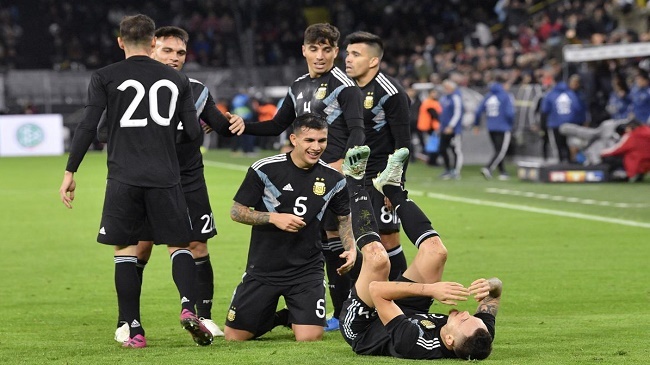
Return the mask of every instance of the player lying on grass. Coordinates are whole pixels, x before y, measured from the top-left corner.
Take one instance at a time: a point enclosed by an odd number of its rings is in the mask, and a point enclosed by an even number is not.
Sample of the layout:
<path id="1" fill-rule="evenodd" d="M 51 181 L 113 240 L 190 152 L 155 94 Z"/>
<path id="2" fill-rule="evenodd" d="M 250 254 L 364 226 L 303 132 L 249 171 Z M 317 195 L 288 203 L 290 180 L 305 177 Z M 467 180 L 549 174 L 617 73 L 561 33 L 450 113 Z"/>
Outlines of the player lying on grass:
<path id="1" fill-rule="evenodd" d="M 342 334 L 355 353 L 363 355 L 380 355 L 414 359 L 460 358 L 467 359 L 483 359 L 489 356 L 495 332 L 495 319 L 501 298 L 502 282 L 496 278 L 475 280 L 468 288 L 459 283 L 441 281 L 447 256 L 447 249 L 423 212 L 407 197 L 407 193 L 400 186 L 403 164 L 408 158 L 408 150 L 400 149 L 390 156 L 387 168 L 374 181 L 375 187 L 389 198 L 395 210 L 402 220 L 405 233 L 418 249 L 416 256 L 405 272 L 392 282 L 388 281 L 390 266 L 388 255 L 382 245 L 376 242 L 361 247 L 362 264 L 358 278 L 349 298 L 344 304 L 340 318 Z M 451 310 L 449 315 L 427 313 L 434 298 L 444 304 L 456 305 L 458 301 L 465 301 L 471 294 L 479 303 L 476 313 L 472 316 L 466 311 Z"/>

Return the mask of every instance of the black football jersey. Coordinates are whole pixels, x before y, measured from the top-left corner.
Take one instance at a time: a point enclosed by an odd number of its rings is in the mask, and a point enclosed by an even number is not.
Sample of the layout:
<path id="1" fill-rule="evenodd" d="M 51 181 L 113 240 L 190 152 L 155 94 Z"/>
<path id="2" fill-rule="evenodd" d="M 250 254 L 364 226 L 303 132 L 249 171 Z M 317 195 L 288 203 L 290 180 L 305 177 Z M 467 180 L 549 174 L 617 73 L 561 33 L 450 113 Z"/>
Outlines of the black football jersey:
<path id="1" fill-rule="evenodd" d="M 256 162 L 250 167 L 244 180 L 234 198 L 236 202 L 263 212 L 289 213 L 303 218 L 306 225 L 296 233 L 286 232 L 270 224 L 252 226 L 246 273 L 267 284 L 287 285 L 314 280 L 323 279 L 323 260 L 320 230 L 321 222 L 326 209 L 338 216 L 348 215 L 350 211 L 345 177 L 322 160 L 309 170 L 298 168 L 292 161 L 289 153 L 264 158 Z"/>
<path id="2" fill-rule="evenodd" d="M 203 142 L 203 138 L 199 138 L 183 143 L 182 138 L 178 138 L 179 142 L 177 145 L 177 154 L 180 167 L 182 188 L 186 192 L 196 190 L 202 186 L 204 182 L 204 167 L 200 148 Z M 213 99 L 208 89 L 204 84 L 197 80 L 190 78 L 190 83 L 197 115 L 217 133 L 223 136 L 233 136 L 229 129 L 229 121 L 217 108 Z M 182 122 L 177 129 L 181 130 L 184 128 Z M 199 120 L 195 121 L 198 125 Z M 183 135 L 179 133 L 179 137 Z"/>
<path id="3" fill-rule="evenodd" d="M 108 178 L 130 185 L 148 187 L 170 187 L 180 183 L 180 175 L 176 149 L 176 130 L 181 119 L 186 125 L 185 132 L 189 139 L 196 139 L 201 133 L 199 125 L 196 121 L 196 113 L 188 78 L 170 67 L 145 56 L 132 56 L 127 59 L 105 67 L 93 73 L 88 90 L 88 99 L 83 118 L 78 127 L 74 136 L 66 170 L 75 172 L 96 135 L 97 128 L 102 112 L 106 109 Z"/>
<path id="4" fill-rule="evenodd" d="M 440 335 L 440 329 L 447 323 L 448 315 L 434 314 L 426 314 L 400 315 L 385 325 L 390 341 L 388 348 L 391 356 L 402 358 L 415 359 L 428 359 L 455 358 L 457 357 L 453 351 L 446 348 Z M 494 339 L 495 331 L 495 317 L 488 313 L 479 313 L 474 315 L 481 319 L 486 325 L 490 334 Z"/>
<path id="5" fill-rule="evenodd" d="M 350 129 L 354 127 L 363 127 L 362 101 L 361 92 L 354 82 L 342 71 L 337 66 L 318 78 L 311 78 L 308 73 L 296 79 L 290 88 L 280 108 L 273 119 L 269 121 L 248 124 L 244 133 L 256 135 L 278 135 L 291 126 L 296 117 L 308 113 L 316 114 L 325 117 L 329 125 L 328 130 L 328 145 L 322 157 L 323 161 L 330 163 L 343 158 L 348 147 L 364 144 L 362 133 L 356 140 L 350 140 Z"/>
<path id="6" fill-rule="evenodd" d="M 409 118 L 410 110 L 409 106 L 410 102 L 408 97 L 403 88 L 398 81 L 391 77 L 379 72 L 371 82 L 361 88 L 363 99 L 363 107 L 366 143 L 370 148 L 371 152 L 366 169 L 366 185 L 372 184 L 371 179 L 377 176 L 377 174 L 385 169 L 388 156 L 397 149 L 404 147 L 410 148 L 410 131 Z"/>

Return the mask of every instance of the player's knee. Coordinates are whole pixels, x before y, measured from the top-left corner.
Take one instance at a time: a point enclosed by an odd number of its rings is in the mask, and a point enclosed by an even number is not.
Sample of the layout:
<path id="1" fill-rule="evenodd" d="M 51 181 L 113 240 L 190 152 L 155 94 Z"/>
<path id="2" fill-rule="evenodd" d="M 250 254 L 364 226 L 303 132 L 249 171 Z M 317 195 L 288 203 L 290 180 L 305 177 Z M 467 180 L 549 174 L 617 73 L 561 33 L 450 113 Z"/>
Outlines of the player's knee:
<path id="1" fill-rule="evenodd" d="M 446 262 L 448 253 L 446 248 L 439 236 L 434 236 L 427 239 L 420 244 L 419 248 L 419 252 L 434 260 L 442 263 Z"/>
<path id="2" fill-rule="evenodd" d="M 192 242 L 191 242 L 189 247 L 192 254 L 194 258 L 199 258 L 207 256 L 209 254 L 207 244 L 206 242 L 194 241 Z"/>
<path id="3" fill-rule="evenodd" d="M 381 271 L 390 272 L 390 263 L 388 255 L 386 250 L 380 242 L 375 241 L 364 246 L 362 250 L 363 258 L 363 265 L 368 267 L 375 272 Z"/>
<path id="4" fill-rule="evenodd" d="M 224 331 L 224 339 L 227 341 L 246 341 L 252 339 L 255 335 L 247 331 L 239 330 L 231 328 L 232 327 L 225 326 Z"/>
<path id="5" fill-rule="evenodd" d="M 295 339 L 299 342 L 305 342 L 318 341 L 322 340 L 323 335 L 324 331 L 323 327 L 317 326 L 294 326 Z"/>

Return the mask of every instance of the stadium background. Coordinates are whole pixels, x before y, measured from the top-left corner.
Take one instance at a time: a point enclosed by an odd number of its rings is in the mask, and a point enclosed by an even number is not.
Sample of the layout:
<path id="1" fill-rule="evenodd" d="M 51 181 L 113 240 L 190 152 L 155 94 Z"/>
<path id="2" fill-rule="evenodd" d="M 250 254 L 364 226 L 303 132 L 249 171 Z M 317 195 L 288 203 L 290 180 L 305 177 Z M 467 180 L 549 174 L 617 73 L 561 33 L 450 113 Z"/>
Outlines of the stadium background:
<path id="1" fill-rule="evenodd" d="M 608 117 L 602 113 L 611 89 L 612 74 L 621 74 L 630 83 L 636 68 L 648 66 L 642 57 L 566 65 L 562 58 L 562 47 L 569 44 L 597 45 L 642 42 L 649 40 L 646 0 L 452 0 L 302 1 L 240 0 L 175 0 L 166 2 L 114 0 L 104 1 L 76 1 L 32 0 L 12 5 L 3 2 L 0 7 L 0 110 L 5 114 L 38 113 L 63 114 L 65 125 L 73 130 L 78 121 L 92 70 L 122 59 L 124 53 L 116 46 L 117 27 L 123 15 L 141 12 L 151 16 L 158 25 L 178 25 L 191 33 L 185 72 L 208 86 L 215 97 L 230 100 L 237 92 L 277 101 L 296 77 L 307 72 L 300 50 L 304 28 L 314 22 L 330 22 L 340 28 L 343 37 L 354 30 L 367 30 L 382 36 L 387 45 L 382 70 L 400 79 L 406 87 L 414 85 L 422 90 L 438 85 L 443 78 L 449 77 L 461 84 L 466 110 L 464 125 L 471 124 L 473 107 L 486 90 L 486 85 L 498 75 L 505 78 L 516 98 L 517 114 L 511 155 L 533 157 L 540 156 L 541 147 L 535 103 L 556 75 L 578 73 L 583 77 L 583 93 L 591 111 L 591 124 L 595 126 Z M 464 146 L 467 163 L 483 162 L 490 150 L 484 135 L 464 133 Z M 341 50 L 337 64 L 342 65 L 345 51 Z"/>

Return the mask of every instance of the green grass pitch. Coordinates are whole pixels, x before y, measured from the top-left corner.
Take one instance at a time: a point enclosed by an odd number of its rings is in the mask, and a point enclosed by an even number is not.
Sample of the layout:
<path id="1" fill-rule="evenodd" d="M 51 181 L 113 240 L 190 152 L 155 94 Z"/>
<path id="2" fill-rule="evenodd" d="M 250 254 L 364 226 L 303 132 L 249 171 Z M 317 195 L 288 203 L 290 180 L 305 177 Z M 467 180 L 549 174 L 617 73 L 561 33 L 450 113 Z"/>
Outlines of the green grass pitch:
<path id="1" fill-rule="evenodd" d="M 466 284 L 479 277 L 500 276 L 504 289 L 493 352 L 486 364 L 650 364 L 650 183 L 568 184 L 561 185 L 529 183 L 517 181 L 485 181 L 478 172 L 478 166 L 467 166 L 460 181 L 438 181 L 440 170 L 414 163 L 409 167 L 406 186 L 442 236 L 450 253 L 444 278 Z M 0 364 L 403 364 L 416 362 L 387 358 L 355 356 L 338 333 L 326 333 L 324 341 L 316 343 L 294 343 L 291 331 L 279 328 L 257 341 L 229 344 L 218 338 L 210 347 L 198 348 L 178 324 L 179 307 L 166 250 L 157 248 L 145 272 L 142 299 L 142 318 L 149 346 L 143 350 L 123 349 L 112 339 L 117 312 L 114 290 L 112 248 L 95 243 L 102 206 L 106 171 L 105 154 L 90 152 L 75 177 L 78 184 L 73 209 L 68 211 L 57 197 L 67 157 L 0 158 L 0 308 L 4 318 L 0 327 Z M 250 227 L 234 223 L 228 218 L 232 198 L 253 158 L 232 158 L 228 151 L 208 151 L 206 158 L 206 176 L 219 235 L 209 243 L 215 274 L 214 320 L 222 326 L 231 294 L 244 271 Z M 402 239 L 408 259 L 416 251 L 403 235 Z M 474 311 L 476 302 L 461 303 L 458 309 Z M 450 307 L 435 303 L 432 310 L 446 313 Z M 459 361 L 442 360 L 441 365 Z"/>

